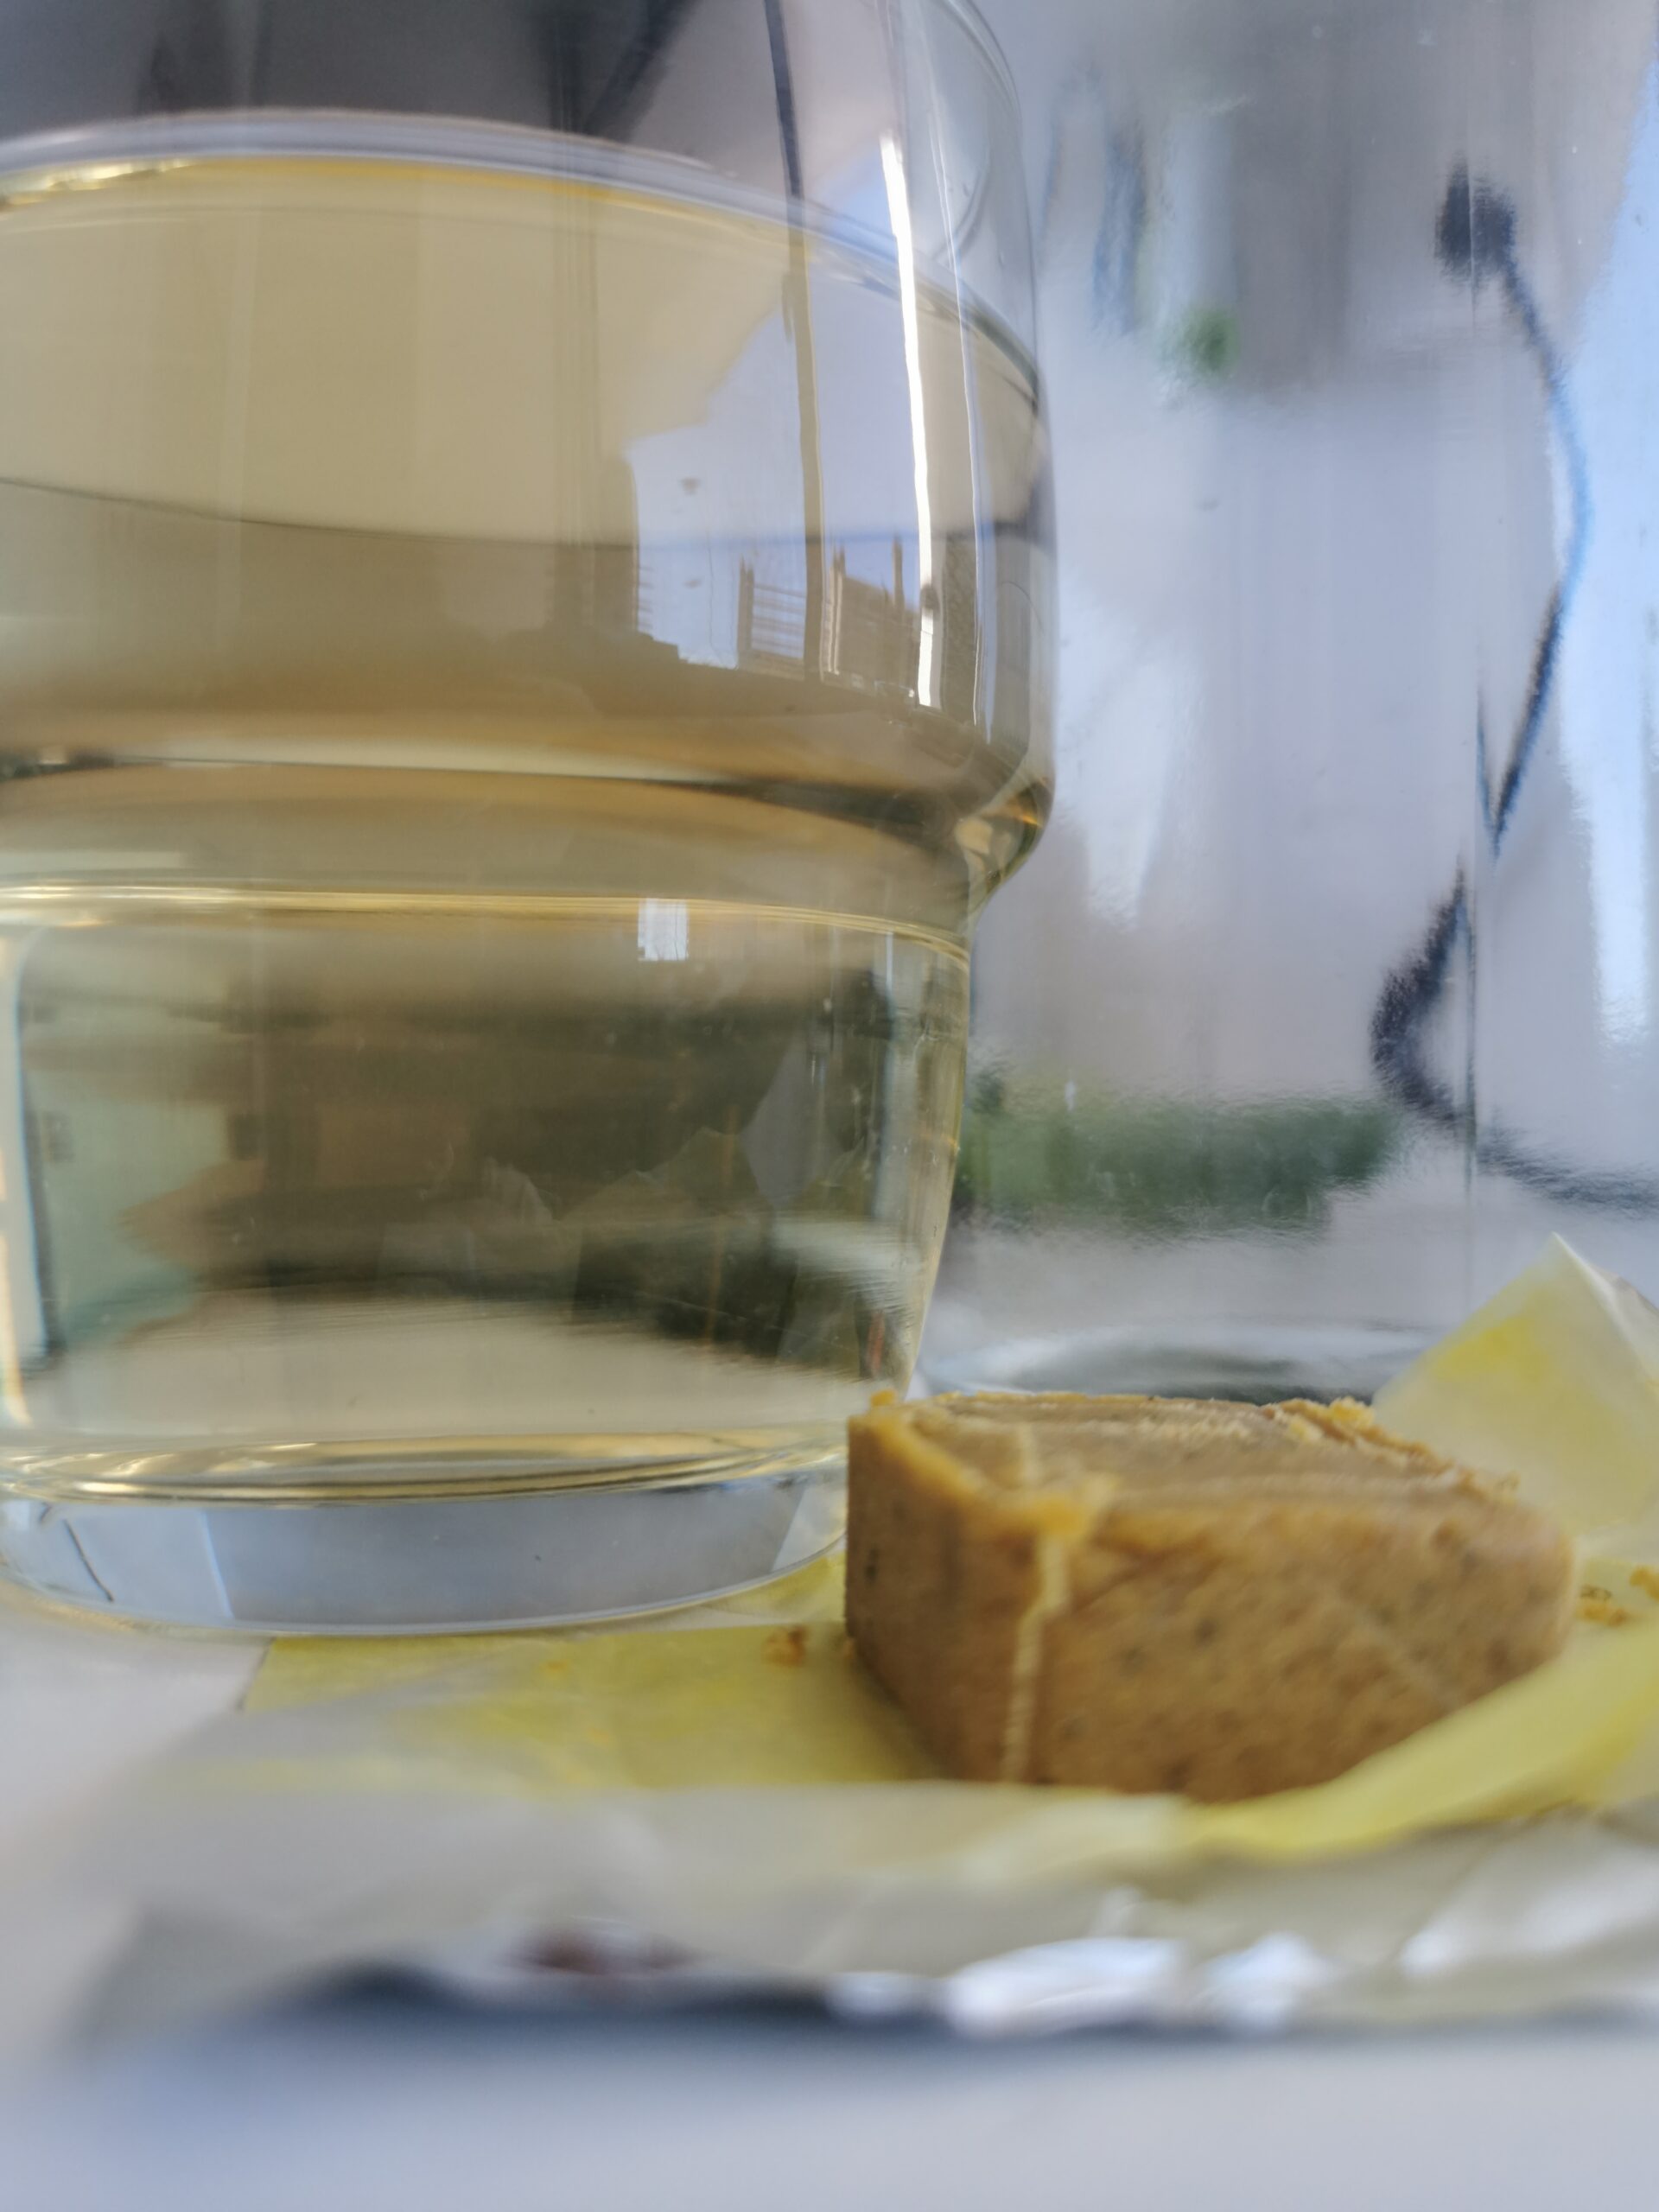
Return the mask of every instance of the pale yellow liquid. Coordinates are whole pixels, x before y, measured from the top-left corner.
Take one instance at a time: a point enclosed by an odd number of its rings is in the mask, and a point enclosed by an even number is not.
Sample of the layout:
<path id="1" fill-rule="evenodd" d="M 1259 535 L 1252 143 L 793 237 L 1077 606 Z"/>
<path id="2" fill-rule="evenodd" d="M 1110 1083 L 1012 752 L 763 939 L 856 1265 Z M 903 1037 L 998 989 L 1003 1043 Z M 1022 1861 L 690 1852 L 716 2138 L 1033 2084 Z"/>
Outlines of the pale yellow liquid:
<path id="1" fill-rule="evenodd" d="M 1016 348 L 841 245 L 653 191 L 379 161 L 213 158 L 15 178 L 0 205 L 0 1390 L 10 1476 L 41 1493 L 319 1495 L 334 1481 L 443 1482 L 815 1451 L 874 1385 L 908 1375 L 945 1220 L 959 1109 L 972 918 L 1040 826 L 1046 784 L 1029 731 L 1040 575 L 1024 531 L 1043 461 L 1033 385 Z"/>

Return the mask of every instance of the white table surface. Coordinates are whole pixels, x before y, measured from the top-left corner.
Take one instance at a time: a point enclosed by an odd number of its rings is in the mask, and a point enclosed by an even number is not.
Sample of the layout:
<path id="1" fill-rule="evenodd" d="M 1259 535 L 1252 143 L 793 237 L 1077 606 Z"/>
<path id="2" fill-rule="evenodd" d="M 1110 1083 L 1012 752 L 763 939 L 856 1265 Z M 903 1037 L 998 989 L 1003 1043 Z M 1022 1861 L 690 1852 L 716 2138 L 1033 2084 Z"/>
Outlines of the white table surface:
<path id="1" fill-rule="evenodd" d="M 1466 2208 L 1485 2197 L 1511 2212 L 1645 2197 L 1659 2106 L 1659 2031 L 1584 2026 L 1431 2036 L 1258 2043 L 1102 2034 L 1052 2043 L 967 2046 L 931 2030 L 844 2028 L 798 2012 L 505 2018 L 383 1993 L 31 2065 L 0 2078 L 0 2204 L 8 2212 L 304 2212 L 573 2208 L 573 2212 L 843 2212 L 848 2205 L 908 2212 L 1157 2208 L 1157 2212 Z M 249 1648 L 84 1630 L 0 1607 L 0 1844 L 234 1699 L 257 1656 Z"/>

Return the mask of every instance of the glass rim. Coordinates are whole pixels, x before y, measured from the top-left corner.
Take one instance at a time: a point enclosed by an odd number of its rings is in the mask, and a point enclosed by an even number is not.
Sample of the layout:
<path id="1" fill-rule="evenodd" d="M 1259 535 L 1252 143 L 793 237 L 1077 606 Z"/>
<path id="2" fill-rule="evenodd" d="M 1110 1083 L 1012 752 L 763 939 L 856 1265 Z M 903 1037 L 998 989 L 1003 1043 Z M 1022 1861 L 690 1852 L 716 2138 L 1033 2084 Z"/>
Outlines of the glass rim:
<path id="1" fill-rule="evenodd" d="M 430 163 L 506 177 L 569 177 L 623 189 L 661 188 L 737 213 L 776 221 L 781 208 L 798 207 L 810 232 L 891 270 L 897 268 L 898 243 L 894 237 L 807 195 L 798 200 L 733 178 L 697 158 L 545 127 L 427 113 L 406 114 L 356 108 L 259 106 L 188 111 L 75 125 L 0 139 L 0 207 L 29 196 L 31 180 L 73 168 L 73 181 L 45 184 L 46 194 L 89 189 L 126 169 L 213 159 L 255 162 L 276 155 L 380 163 Z M 947 289 L 1033 374 L 1027 347 L 1011 327 L 963 281 L 953 254 L 946 259 L 924 256 L 924 265 L 949 276 Z M 928 0 L 956 13 L 963 0 Z"/>

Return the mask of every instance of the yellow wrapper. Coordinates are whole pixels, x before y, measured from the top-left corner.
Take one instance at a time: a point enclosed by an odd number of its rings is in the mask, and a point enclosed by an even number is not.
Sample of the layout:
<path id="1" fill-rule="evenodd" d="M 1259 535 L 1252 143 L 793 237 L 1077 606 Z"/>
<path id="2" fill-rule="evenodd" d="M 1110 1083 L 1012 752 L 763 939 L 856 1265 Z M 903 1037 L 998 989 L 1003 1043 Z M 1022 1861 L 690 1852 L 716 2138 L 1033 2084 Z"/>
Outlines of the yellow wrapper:
<path id="1" fill-rule="evenodd" d="M 821 1564 L 765 1592 L 629 1631 L 282 1644 L 270 1655 L 247 1700 L 251 1711 L 350 1703 L 367 1725 L 346 1728 L 316 1764 L 290 1751 L 255 1781 L 268 1786 L 397 1787 L 550 1796 L 637 1791 L 868 1789 L 871 1850 L 851 1853 L 867 1874 L 931 1852 L 955 1878 L 1036 1882 L 1093 1867 L 1170 1866 L 1198 1855 L 1285 1860 L 1366 1851 L 1437 1828 L 1626 1801 L 1659 1789 L 1659 1580 L 1641 1562 L 1659 1554 L 1659 1313 L 1555 1241 L 1528 1272 L 1391 1386 L 1377 1402 L 1389 1425 L 1478 1466 L 1516 1476 L 1522 1493 L 1556 1513 L 1593 1547 L 1604 1624 L 1586 1623 L 1561 1658 L 1320 1787 L 1227 1808 L 1076 1792 L 943 1783 L 895 1710 L 855 1662 L 841 1630 L 839 1568 Z M 910 1838 L 892 1821 L 892 1785 L 926 1783 L 927 1817 Z M 856 1818 L 832 1823 L 849 1849 Z"/>
<path id="2" fill-rule="evenodd" d="M 1588 1553 L 1624 1560 L 1659 1560 L 1659 1313 L 1628 1285 L 1591 1265 L 1555 1236 L 1531 1267 L 1377 1393 L 1374 1409 L 1389 1427 L 1468 1464 L 1516 1475 L 1522 1493 L 1581 1539 Z"/>

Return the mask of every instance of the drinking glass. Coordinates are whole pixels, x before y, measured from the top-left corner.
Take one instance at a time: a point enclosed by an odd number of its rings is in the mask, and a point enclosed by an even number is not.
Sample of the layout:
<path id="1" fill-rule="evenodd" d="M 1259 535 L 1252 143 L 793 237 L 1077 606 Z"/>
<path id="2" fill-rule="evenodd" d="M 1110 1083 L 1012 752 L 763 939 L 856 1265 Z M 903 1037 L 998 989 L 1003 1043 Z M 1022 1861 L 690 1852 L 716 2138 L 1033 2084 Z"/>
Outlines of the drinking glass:
<path id="1" fill-rule="evenodd" d="M 1659 1295 L 1659 121 L 1653 0 L 988 0 L 1017 75 L 1037 208 L 1038 296 L 1057 469 L 1057 810 L 1039 861 L 993 913 L 976 961 L 976 1026 L 957 1209 L 923 1357 L 928 1380 L 1249 1394 L 1367 1392 L 1533 1257 L 1551 1232 Z"/>
<path id="2" fill-rule="evenodd" d="M 910 1374 L 946 1217 L 963 1084 L 969 940 L 983 901 L 1032 846 L 1047 809 L 1046 442 L 1033 356 L 1028 227 L 1008 78 L 976 16 L 944 0 L 56 0 L 0 28 L 0 1569 L 53 1596 L 154 1619 L 272 1629 L 456 1626 L 598 1616 L 737 1587 L 810 1558 L 836 1538 L 845 1416 Z"/>

